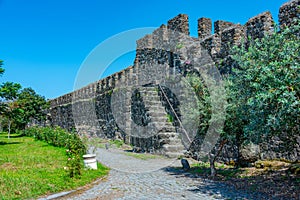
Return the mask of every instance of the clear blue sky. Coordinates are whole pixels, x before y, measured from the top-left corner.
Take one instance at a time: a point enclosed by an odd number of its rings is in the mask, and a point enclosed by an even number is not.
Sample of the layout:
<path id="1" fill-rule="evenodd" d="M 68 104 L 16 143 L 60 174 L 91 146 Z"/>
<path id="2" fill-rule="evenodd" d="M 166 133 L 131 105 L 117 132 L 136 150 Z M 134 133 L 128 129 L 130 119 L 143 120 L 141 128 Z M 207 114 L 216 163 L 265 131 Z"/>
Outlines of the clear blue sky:
<path id="1" fill-rule="evenodd" d="M 11 81 L 20 83 L 25 87 L 31 87 L 47 98 L 53 98 L 72 91 L 78 70 L 85 59 L 96 46 L 107 39 L 121 32 L 137 28 L 150 27 L 158 27 L 181 12 L 189 15 L 191 36 L 197 36 L 197 19 L 204 16 L 211 18 L 215 21 L 220 19 L 243 24 L 250 18 L 262 12 L 269 10 L 277 23 L 279 7 L 288 0 L 254 0 L 250 1 L 236 0 L 216 0 L 212 1 L 192 0 L 153 0 L 149 1 L 139 0 L 113 0 L 109 1 L 95 0 L 0 0 L 0 20 L 1 24 L 0 41 L 0 59 L 4 61 L 5 74 L 0 78 L 0 82 Z M 134 51 L 126 56 L 121 57 L 110 69 L 111 73 L 118 71 L 133 63 Z M 133 45 L 136 41 L 128 39 Z M 107 66 L 99 66 L 100 69 Z"/>

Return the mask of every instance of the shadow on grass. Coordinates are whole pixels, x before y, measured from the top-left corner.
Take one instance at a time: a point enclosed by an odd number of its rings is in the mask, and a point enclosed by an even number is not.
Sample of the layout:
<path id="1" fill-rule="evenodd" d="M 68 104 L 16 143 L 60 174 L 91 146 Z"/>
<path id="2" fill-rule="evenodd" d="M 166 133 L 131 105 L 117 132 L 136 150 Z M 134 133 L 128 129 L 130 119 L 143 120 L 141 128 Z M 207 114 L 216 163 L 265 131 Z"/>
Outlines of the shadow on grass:
<path id="1" fill-rule="evenodd" d="M 23 134 L 16 134 L 18 135 L 14 134 L 12 134 L 11 133 L 10 138 L 14 139 L 12 138 L 20 138 L 26 136 Z M 7 133 L 3 134 L 5 133 L 1 133 L 0 136 L 0 138 L 7 138 L 8 136 L 8 134 Z"/>
<path id="2" fill-rule="evenodd" d="M 11 138 L 18 138 L 25 137 L 25 135 L 24 134 L 20 134 L 18 135 L 12 135 Z"/>
<path id="3" fill-rule="evenodd" d="M 0 145 L 10 145 L 15 144 L 19 144 L 22 142 L 8 142 L 0 141 Z"/>

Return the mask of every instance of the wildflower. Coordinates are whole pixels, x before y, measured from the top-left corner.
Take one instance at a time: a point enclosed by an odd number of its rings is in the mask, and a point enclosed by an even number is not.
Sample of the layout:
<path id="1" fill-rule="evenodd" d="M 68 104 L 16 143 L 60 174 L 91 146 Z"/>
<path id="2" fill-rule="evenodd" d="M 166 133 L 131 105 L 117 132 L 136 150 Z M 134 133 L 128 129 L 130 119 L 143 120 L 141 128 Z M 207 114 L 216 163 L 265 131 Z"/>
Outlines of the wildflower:
<path id="1" fill-rule="evenodd" d="M 68 158 L 68 161 L 72 160 L 70 159 L 72 158 Z"/>
<path id="2" fill-rule="evenodd" d="M 186 64 L 188 65 L 192 63 L 191 62 L 190 60 L 186 60 L 185 63 Z"/>

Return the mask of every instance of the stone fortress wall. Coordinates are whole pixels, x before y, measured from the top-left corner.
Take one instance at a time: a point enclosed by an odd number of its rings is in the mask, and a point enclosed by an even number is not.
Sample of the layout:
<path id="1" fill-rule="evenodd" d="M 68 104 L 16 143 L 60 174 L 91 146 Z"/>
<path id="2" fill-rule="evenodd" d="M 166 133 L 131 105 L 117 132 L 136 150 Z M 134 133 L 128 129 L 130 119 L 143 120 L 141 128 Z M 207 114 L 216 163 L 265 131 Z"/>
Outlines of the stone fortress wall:
<path id="1" fill-rule="evenodd" d="M 275 23 L 270 12 L 264 12 L 250 19 L 243 25 L 219 20 L 214 23 L 214 31 L 212 35 L 212 19 L 202 17 L 198 21 L 198 38 L 189 37 L 189 24 L 187 15 L 181 14 L 168 21 L 168 25 L 163 25 L 153 32 L 137 41 L 137 47 L 134 65 L 80 89 L 51 100 L 51 125 L 57 125 L 69 130 L 76 128 L 79 133 L 108 138 L 121 138 L 127 143 L 131 144 L 138 149 L 160 153 L 171 156 L 177 156 L 184 148 L 184 136 L 180 136 L 183 131 L 180 127 L 169 104 L 175 108 L 177 115 L 181 116 L 179 102 L 185 99 L 185 95 L 181 93 L 175 94 L 167 88 L 159 87 L 158 81 L 167 84 L 168 78 L 177 74 L 183 74 L 191 70 L 201 71 L 201 67 L 213 64 L 218 67 L 221 74 L 230 73 L 232 64 L 229 53 L 230 48 L 243 42 L 247 45 L 247 38 L 257 39 L 273 32 Z M 293 26 L 296 19 L 300 19 L 300 0 L 294 0 L 281 5 L 279 12 L 279 24 L 281 28 Z M 292 152 L 275 153 L 273 147 L 279 149 L 276 142 L 273 146 L 264 148 L 264 158 L 284 158 L 290 160 L 299 159 L 300 146 L 292 148 Z M 170 83 L 173 89 L 180 86 Z M 236 157 L 233 153 L 226 157 Z M 170 116 L 176 120 L 169 120 Z M 195 58 L 200 62 L 196 64 Z M 166 96 L 171 99 L 169 103 Z"/>

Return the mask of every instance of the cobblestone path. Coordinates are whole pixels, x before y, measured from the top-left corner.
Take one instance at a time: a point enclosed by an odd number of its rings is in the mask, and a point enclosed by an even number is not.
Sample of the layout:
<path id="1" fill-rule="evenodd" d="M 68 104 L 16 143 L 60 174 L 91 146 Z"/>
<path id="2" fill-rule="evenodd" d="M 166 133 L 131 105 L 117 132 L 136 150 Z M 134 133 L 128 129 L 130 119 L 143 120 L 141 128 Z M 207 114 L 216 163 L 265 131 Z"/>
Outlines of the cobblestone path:
<path id="1" fill-rule="evenodd" d="M 160 199 L 164 200 L 183 199 L 193 200 L 210 199 L 260 199 L 259 197 L 244 193 L 224 184 L 215 182 L 210 180 L 206 180 L 191 174 L 187 173 L 180 169 L 176 168 L 176 166 L 180 166 L 180 161 L 161 158 L 144 160 L 138 159 L 131 156 L 125 155 L 114 150 L 97 149 L 97 159 L 104 164 L 112 168 L 106 180 L 104 180 L 96 184 L 91 188 L 81 193 L 74 194 L 63 198 L 64 199 L 75 199 L 79 200 L 88 199 L 111 200 L 114 199 L 125 200 L 131 200 L 135 199 L 140 200 L 153 200 Z M 145 174 L 141 172 L 145 170 Z"/>

